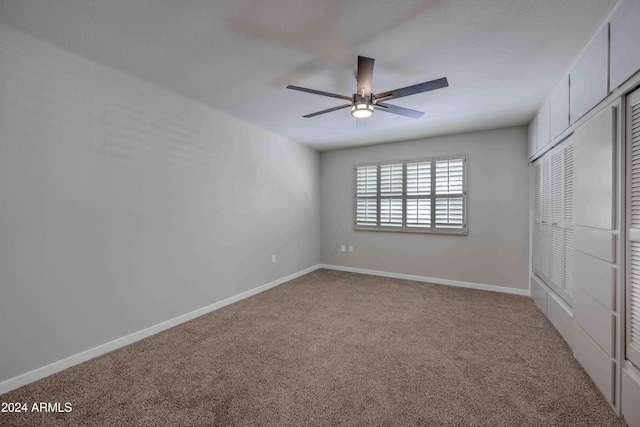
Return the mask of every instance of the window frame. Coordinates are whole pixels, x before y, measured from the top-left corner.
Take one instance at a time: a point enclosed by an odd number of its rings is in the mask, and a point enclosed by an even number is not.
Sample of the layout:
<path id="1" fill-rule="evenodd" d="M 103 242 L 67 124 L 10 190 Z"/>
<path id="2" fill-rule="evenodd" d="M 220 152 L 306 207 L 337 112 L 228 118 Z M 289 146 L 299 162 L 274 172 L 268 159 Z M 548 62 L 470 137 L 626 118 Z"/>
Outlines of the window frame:
<path id="1" fill-rule="evenodd" d="M 353 168 L 353 226 L 355 231 L 381 231 L 407 233 L 461 235 L 468 235 L 468 172 L 469 166 L 467 154 L 458 155 L 436 156 L 432 157 L 406 160 L 388 160 L 355 164 Z M 463 164 L 463 172 L 462 193 L 450 194 L 436 194 L 436 162 L 444 160 L 457 160 L 462 158 Z M 462 228 L 441 228 L 435 226 L 435 205 L 437 199 L 457 197 L 462 197 Z M 430 162 L 431 191 L 429 195 L 407 195 L 407 163 Z M 402 196 L 381 196 L 381 165 L 390 165 L 393 164 L 402 164 Z M 430 199 L 430 227 L 407 226 L 407 203 L 408 199 Z M 381 225 L 381 199 L 402 199 L 402 220 L 400 226 Z M 376 196 L 358 196 L 357 189 L 358 168 L 376 166 Z M 376 225 L 359 225 L 357 221 L 359 199 L 365 199 L 374 200 L 376 204 Z"/>

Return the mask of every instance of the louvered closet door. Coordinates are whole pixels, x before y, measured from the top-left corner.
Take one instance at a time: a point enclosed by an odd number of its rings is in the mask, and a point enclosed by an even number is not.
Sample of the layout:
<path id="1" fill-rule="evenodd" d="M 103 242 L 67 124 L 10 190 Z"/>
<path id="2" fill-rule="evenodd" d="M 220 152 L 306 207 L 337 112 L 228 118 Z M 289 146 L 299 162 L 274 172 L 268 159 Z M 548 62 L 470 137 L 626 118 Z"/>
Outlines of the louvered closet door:
<path id="1" fill-rule="evenodd" d="M 546 155 L 542 160 L 542 172 L 541 201 L 542 207 L 541 234 L 540 238 L 542 262 L 541 263 L 542 277 L 546 282 L 550 282 L 550 269 L 551 265 L 550 261 L 551 257 L 551 182 L 550 157 Z"/>
<path id="2" fill-rule="evenodd" d="M 627 323 L 626 327 L 627 335 L 626 356 L 634 364 L 640 368 L 640 90 L 637 90 L 627 98 L 627 186 L 627 222 L 628 226 L 627 239 Z"/>
<path id="3" fill-rule="evenodd" d="M 537 275 L 558 295 L 572 306 L 574 284 L 573 275 L 573 261 L 574 253 L 573 230 L 574 226 L 573 187 L 573 142 L 571 136 L 534 163 L 533 168 L 533 183 L 532 188 L 533 218 L 532 248 L 533 252 L 533 272 Z"/>
<path id="4" fill-rule="evenodd" d="M 533 238 L 532 247 L 533 254 L 532 258 L 533 272 L 542 278 L 542 259 L 543 255 L 542 250 L 542 160 L 537 160 L 533 166 Z"/>
<path id="5" fill-rule="evenodd" d="M 563 299 L 572 306 L 573 286 L 573 253 L 574 249 L 573 238 L 573 143 L 571 137 L 560 144 L 549 153 L 550 193 L 550 232 L 549 273 L 547 284 Z"/>
<path id="6" fill-rule="evenodd" d="M 563 220 L 564 216 L 563 173 L 563 154 L 562 150 L 554 149 L 550 157 L 550 211 L 551 223 L 550 232 L 551 238 L 549 268 L 549 284 L 557 290 L 563 290 L 564 268 L 564 239 Z"/>
<path id="7" fill-rule="evenodd" d="M 572 306 L 574 287 L 573 270 L 574 272 L 574 218 L 573 213 L 574 209 L 573 198 L 574 177 L 573 154 L 573 144 L 572 137 L 568 137 L 571 138 L 561 145 L 563 155 L 563 177 L 564 185 L 563 198 L 564 198 L 563 211 L 564 268 L 563 287 L 566 294 L 567 302 Z"/>

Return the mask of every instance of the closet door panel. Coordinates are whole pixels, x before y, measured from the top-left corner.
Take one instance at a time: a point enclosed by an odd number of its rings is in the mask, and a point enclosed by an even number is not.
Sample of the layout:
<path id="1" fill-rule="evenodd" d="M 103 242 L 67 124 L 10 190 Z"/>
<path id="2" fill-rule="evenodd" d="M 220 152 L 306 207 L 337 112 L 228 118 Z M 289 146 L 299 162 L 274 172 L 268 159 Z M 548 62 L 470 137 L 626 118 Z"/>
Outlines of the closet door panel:
<path id="1" fill-rule="evenodd" d="M 555 138 L 568 128 L 569 124 L 569 76 L 565 75 L 557 87 L 555 88 L 550 97 L 550 135 L 551 139 Z"/>
<path id="2" fill-rule="evenodd" d="M 574 259 L 575 265 L 575 279 L 581 289 L 585 291 L 596 300 L 611 310 L 615 309 L 615 276 L 616 270 L 611 264 L 576 250 Z"/>
<path id="3" fill-rule="evenodd" d="M 615 248 L 616 240 L 615 235 L 610 232 L 591 228 L 580 227 L 576 227 L 575 234 L 575 247 L 582 252 L 611 263 L 615 263 Z"/>
<path id="4" fill-rule="evenodd" d="M 639 70 L 640 70 L 640 49 L 638 49 L 638 42 L 640 38 L 640 1 L 634 0 L 624 0 L 619 3 L 617 8 L 612 15 L 610 21 L 610 81 L 612 89 L 618 87 Z"/>
<path id="5" fill-rule="evenodd" d="M 550 321 L 558 331 L 570 347 L 572 347 L 572 340 L 571 336 L 572 332 L 572 313 L 566 309 L 563 304 L 557 296 L 551 293 L 547 296 L 547 316 Z"/>
<path id="6" fill-rule="evenodd" d="M 614 132 L 615 116 L 615 107 L 607 107 L 575 131 L 573 139 L 574 143 L 574 208 L 575 224 L 584 226 L 610 230 L 614 228 L 614 195 L 614 172 L 615 136 Z"/>
<path id="7" fill-rule="evenodd" d="M 545 289 L 539 283 L 535 278 L 531 277 L 530 281 L 531 293 L 532 298 L 534 302 L 542 312 L 546 315 L 547 313 L 547 293 Z"/>
<path id="8" fill-rule="evenodd" d="M 574 297 L 573 314 L 574 320 L 608 355 L 613 357 L 614 353 L 614 317 L 612 313 L 600 305 L 582 290 L 581 291 L 579 284 Z"/>
<path id="9" fill-rule="evenodd" d="M 537 123 L 535 119 L 528 125 L 528 138 L 527 142 L 528 152 L 528 158 L 532 157 L 536 154 L 537 150 L 537 135 L 536 133 Z"/>
<path id="10" fill-rule="evenodd" d="M 536 132 L 536 139 L 537 141 L 536 146 L 538 151 L 544 148 L 549 144 L 550 140 L 550 122 L 549 103 L 548 99 L 543 105 L 540 110 L 536 118 L 537 127 Z"/>
<path id="11" fill-rule="evenodd" d="M 592 379 L 598 388 L 609 402 L 613 402 L 614 394 L 614 384 L 615 364 L 607 355 L 588 335 L 574 320 L 572 332 L 572 349 L 575 357 Z"/>
<path id="12" fill-rule="evenodd" d="M 571 119 L 574 123 L 603 99 L 608 95 L 608 25 L 604 25 L 596 34 L 580 55 L 571 69 L 569 74 L 571 82 L 570 89 L 570 111 Z"/>
<path id="13" fill-rule="evenodd" d="M 630 427 L 640 427 L 640 405 L 637 404 L 640 402 L 640 376 L 633 376 L 627 369 L 622 369 L 622 382 L 621 403 L 622 413 L 626 422 L 627 422 Z"/>

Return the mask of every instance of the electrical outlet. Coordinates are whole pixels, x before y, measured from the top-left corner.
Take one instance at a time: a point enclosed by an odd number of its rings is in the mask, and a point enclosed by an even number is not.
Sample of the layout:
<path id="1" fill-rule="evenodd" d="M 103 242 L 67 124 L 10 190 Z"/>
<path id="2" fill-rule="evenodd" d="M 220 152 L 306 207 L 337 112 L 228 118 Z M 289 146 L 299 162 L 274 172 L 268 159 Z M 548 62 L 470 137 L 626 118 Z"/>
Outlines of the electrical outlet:
<path id="1" fill-rule="evenodd" d="M 345 245 L 341 245 L 341 252 L 346 252 L 346 247 Z"/>
<path id="2" fill-rule="evenodd" d="M 354 247 L 350 245 L 349 248 L 349 253 L 353 253 L 354 251 Z"/>
<path id="3" fill-rule="evenodd" d="M 277 255 L 273 254 L 271 260 L 272 263 L 276 263 L 276 256 Z"/>

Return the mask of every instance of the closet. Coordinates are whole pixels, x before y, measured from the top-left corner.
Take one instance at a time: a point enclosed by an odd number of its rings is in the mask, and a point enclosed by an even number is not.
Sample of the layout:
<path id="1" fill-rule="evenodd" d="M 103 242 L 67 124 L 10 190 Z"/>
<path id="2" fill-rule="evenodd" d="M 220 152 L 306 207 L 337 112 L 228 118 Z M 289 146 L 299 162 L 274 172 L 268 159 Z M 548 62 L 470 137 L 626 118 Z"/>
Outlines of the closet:
<path id="1" fill-rule="evenodd" d="M 573 156 L 573 140 L 571 136 L 534 162 L 533 167 L 533 224 L 532 235 L 533 250 L 532 255 L 533 271 L 570 306 L 572 305 L 574 283 L 573 274 L 574 225 L 573 186 L 574 177 Z"/>
<path id="2" fill-rule="evenodd" d="M 543 103 L 529 127 L 528 150 L 530 165 L 531 268 L 530 287 L 532 299 L 568 344 L 575 357 L 616 412 L 632 427 L 640 427 L 640 53 L 637 46 L 640 35 L 640 0 L 620 0 Z"/>

